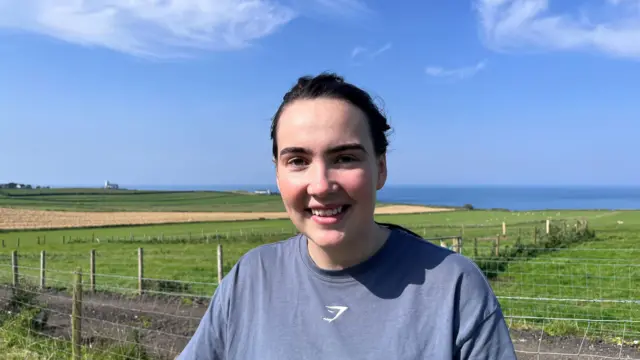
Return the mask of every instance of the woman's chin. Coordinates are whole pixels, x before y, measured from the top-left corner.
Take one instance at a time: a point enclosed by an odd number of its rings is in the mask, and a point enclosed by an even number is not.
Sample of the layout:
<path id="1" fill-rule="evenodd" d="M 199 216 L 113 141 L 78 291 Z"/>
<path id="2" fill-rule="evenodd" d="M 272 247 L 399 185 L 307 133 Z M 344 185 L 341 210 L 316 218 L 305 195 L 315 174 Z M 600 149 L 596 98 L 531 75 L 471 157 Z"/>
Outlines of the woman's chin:
<path id="1" fill-rule="evenodd" d="M 306 235 L 315 245 L 321 248 L 333 248 L 338 247 L 344 243 L 344 232 L 336 230 L 319 230 L 315 231 L 309 231 Z"/>

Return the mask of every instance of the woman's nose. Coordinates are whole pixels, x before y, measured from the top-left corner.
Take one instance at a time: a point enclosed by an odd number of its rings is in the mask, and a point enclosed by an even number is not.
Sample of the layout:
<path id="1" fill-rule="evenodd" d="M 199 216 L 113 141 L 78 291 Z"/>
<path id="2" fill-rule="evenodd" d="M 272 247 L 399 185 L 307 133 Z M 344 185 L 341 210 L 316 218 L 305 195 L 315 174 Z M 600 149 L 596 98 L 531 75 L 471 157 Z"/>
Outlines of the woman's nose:
<path id="1" fill-rule="evenodd" d="M 335 186 L 332 180 L 330 179 L 328 169 L 323 166 L 316 166 L 310 173 L 309 185 L 308 186 L 308 194 L 315 196 L 322 196 L 327 194 L 331 192 Z"/>

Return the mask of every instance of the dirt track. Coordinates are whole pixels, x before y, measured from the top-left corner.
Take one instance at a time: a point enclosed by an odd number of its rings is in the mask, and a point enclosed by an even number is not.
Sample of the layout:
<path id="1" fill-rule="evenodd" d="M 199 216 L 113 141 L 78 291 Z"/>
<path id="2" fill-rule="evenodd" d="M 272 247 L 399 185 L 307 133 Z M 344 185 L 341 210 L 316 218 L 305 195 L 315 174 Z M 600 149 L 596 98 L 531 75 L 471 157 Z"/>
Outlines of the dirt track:
<path id="1" fill-rule="evenodd" d="M 130 342 L 133 330 L 137 329 L 140 335 L 140 342 L 154 359 L 172 359 L 179 353 L 195 330 L 206 309 L 208 298 L 188 304 L 182 299 L 168 296 L 160 297 L 151 296 L 129 297 L 123 295 L 103 293 L 93 294 L 87 293 L 83 295 L 82 322 L 82 338 L 85 343 L 105 346 Z M 622 346 L 570 336 L 557 337 L 543 336 L 540 341 L 540 332 L 512 330 L 511 336 L 517 351 L 517 358 L 523 360 L 618 359 L 640 359 L 640 351 L 638 347 Z M 71 299 L 67 294 L 55 292 L 39 293 L 38 303 L 45 306 L 49 314 L 46 327 L 38 331 L 48 336 L 69 339 L 70 329 Z M 5 310 L 11 295 L 10 287 L 0 287 L 0 311 Z"/>
<path id="2" fill-rule="evenodd" d="M 153 224 L 210 221 L 248 220 L 265 219 L 288 219 L 287 213 L 283 212 L 78 212 L 34 210 L 20 209 L 0 208 L 0 229 L 25 229 L 48 228 L 62 228 L 115 225 L 130 225 Z M 453 209 L 405 205 L 390 205 L 376 208 L 376 214 L 399 214 L 449 211 Z"/>

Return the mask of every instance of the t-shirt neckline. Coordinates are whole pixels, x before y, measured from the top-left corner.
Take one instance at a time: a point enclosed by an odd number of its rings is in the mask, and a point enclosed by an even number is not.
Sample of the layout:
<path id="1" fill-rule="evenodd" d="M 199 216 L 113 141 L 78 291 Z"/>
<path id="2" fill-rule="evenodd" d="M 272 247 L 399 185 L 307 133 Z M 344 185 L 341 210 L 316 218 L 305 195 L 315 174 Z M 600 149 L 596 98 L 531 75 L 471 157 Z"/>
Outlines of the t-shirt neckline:
<path id="1" fill-rule="evenodd" d="M 320 268 L 313 260 L 309 254 L 307 247 L 308 238 L 303 234 L 298 235 L 297 244 L 299 257 L 307 269 L 315 276 L 327 281 L 334 282 L 345 282 L 356 281 L 355 276 L 361 275 L 375 270 L 388 259 L 393 252 L 395 247 L 395 241 L 393 241 L 397 233 L 397 229 L 390 229 L 390 233 L 387 239 L 381 248 L 371 257 L 360 263 L 348 268 L 339 270 L 329 270 Z"/>

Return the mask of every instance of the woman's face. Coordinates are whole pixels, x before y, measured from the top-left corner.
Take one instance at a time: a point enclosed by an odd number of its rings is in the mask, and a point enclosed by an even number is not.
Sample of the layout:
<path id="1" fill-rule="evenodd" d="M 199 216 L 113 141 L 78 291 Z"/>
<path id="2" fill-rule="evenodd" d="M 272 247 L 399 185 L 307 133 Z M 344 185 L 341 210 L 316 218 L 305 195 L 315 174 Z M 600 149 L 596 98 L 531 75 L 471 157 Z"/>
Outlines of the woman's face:
<path id="1" fill-rule="evenodd" d="M 276 161 L 277 169 L 277 183 L 287 211 L 296 228 L 320 247 L 331 247 L 356 238 L 360 234 L 367 234 L 372 224 L 377 190 L 381 189 L 386 180 L 386 158 L 375 156 L 366 116 L 359 108 L 341 100 L 321 98 L 310 100 L 296 100 L 285 107 L 280 116 L 277 131 L 278 152 Z"/>

